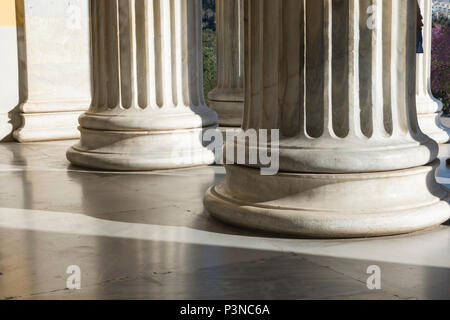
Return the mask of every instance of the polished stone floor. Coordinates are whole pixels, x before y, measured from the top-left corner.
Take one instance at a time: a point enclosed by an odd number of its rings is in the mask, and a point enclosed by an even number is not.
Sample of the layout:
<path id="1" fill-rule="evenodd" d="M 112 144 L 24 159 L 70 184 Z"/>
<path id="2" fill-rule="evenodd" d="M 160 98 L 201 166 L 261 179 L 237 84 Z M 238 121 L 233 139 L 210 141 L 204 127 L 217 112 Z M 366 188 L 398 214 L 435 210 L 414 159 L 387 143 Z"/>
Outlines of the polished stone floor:
<path id="1" fill-rule="evenodd" d="M 293 299 L 450 299 L 450 226 L 446 225 L 409 235 L 371 239 L 335 240 L 292 239 L 276 235 L 258 233 L 227 226 L 213 219 L 203 210 L 202 199 L 206 188 L 224 178 L 224 169 L 220 167 L 207 167 L 159 172 L 117 173 L 84 170 L 70 166 L 65 159 L 65 149 L 74 142 L 61 142 L 22 144 L 6 143 L 0 144 L 0 299 Z M 67 268 L 73 264 L 81 268 L 81 290 L 66 290 Z M 381 268 L 381 290 L 368 290 L 366 282 L 369 277 L 367 268 L 374 265 Z M 450 187 L 450 171 L 443 164 L 438 174 L 438 181 Z M 441 157 L 450 157 L 450 145 L 441 149 Z"/>

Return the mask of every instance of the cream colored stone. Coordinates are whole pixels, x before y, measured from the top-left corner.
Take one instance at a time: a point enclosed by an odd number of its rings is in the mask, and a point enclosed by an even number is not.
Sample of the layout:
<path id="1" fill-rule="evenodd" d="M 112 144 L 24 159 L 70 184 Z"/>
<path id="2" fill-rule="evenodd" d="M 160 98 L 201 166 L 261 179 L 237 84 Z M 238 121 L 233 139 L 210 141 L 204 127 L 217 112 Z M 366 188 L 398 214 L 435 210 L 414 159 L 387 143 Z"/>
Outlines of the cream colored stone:
<path id="1" fill-rule="evenodd" d="M 34 142 L 52 140 L 70 140 L 79 137 L 79 132 L 76 125 L 79 117 L 83 112 L 77 111 L 73 112 L 67 111 L 62 112 L 32 113 L 25 113 L 21 115 L 22 121 L 22 127 L 14 132 L 14 137 L 17 141 L 24 142 Z M 80 106 L 86 106 L 86 104 L 81 104 Z"/>
<path id="2" fill-rule="evenodd" d="M 214 162 L 214 155 L 203 142 L 203 131 L 216 126 L 217 114 L 208 108 L 204 100 L 202 72 L 201 0 L 176 0 L 171 2 L 163 0 L 147 1 L 128 0 L 124 1 L 91 1 L 93 76 L 93 101 L 89 111 L 80 117 L 81 141 L 67 152 L 67 157 L 72 163 L 80 166 L 116 170 L 142 170 L 163 169 L 210 164 Z"/>
<path id="3" fill-rule="evenodd" d="M 218 113 L 219 119 L 219 124 L 224 127 L 240 127 L 242 123 L 244 104 L 244 96 L 243 83 L 244 79 L 243 70 L 244 70 L 243 51 L 243 0 L 217 0 L 216 4 L 217 30 L 217 87 L 208 94 L 209 102 L 210 107 Z"/>
<path id="4" fill-rule="evenodd" d="M 205 205 L 212 215 L 227 222 L 258 229 L 313 237 L 362 237 L 405 233 L 437 225 L 450 218 L 450 205 L 441 199 L 447 198 L 447 192 L 433 180 L 436 165 L 428 165 L 437 158 L 438 145 L 419 130 L 415 105 L 416 23 L 416 0 L 381 1 L 359 0 L 340 2 L 330 0 L 301 2 L 296 0 L 246 0 L 245 5 L 246 33 L 249 37 L 245 42 L 246 79 L 244 129 L 280 129 L 282 136 L 280 143 L 280 174 L 270 177 L 258 175 L 259 171 L 245 166 L 228 166 L 227 181 L 210 189 L 206 196 Z M 366 8 L 374 4 L 372 20 L 367 21 Z M 236 144 L 244 145 L 243 135 Z M 235 147 L 229 141 L 227 147 Z"/>
<path id="5" fill-rule="evenodd" d="M 73 139 L 79 137 L 77 129 L 77 117 L 89 108 L 90 100 L 90 70 L 89 47 L 88 0 L 64 0 L 60 1 L 42 0 L 24 0 L 24 13 L 19 12 L 18 15 L 22 15 L 26 25 L 18 28 L 20 104 L 22 126 L 13 133 L 14 138 L 20 142 L 67 139 Z"/>
<path id="6" fill-rule="evenodd" d="M 208 190 L 205 205 L 214 216 L 226 222 L 245 227 L 280 233 L 326 238 L 368 237 L 406 233 L 441 224 L 449 218 L 449 204 L 441 199 L 447 197 L 447 192 L 435 180 L 434 174 L 439 162 L 432 165 L 380 173 L 340 174 L 317 174 L 283 173 L 273 177 L 261 176 L 258 170 L 235 166 L 227 166 L 227 181 Z"/>
<path id="7" fill-rule="evenodd" d="M 419 0 L 419 3 L 423 17 L 423 21 L 424 25 L 423 30 L 423 42 L 424 54 L 417 54 L 417 83 L 416 88 L 417 106 L 419 125 L 423 132 L 439 143 L 447 143 L 450 138 L 450 128 L 444 126 L 441 120 L 442 110 L 442 103 L 434 97 L 431 91 L 431 52 L 432 30 L 432 0 Z"/>

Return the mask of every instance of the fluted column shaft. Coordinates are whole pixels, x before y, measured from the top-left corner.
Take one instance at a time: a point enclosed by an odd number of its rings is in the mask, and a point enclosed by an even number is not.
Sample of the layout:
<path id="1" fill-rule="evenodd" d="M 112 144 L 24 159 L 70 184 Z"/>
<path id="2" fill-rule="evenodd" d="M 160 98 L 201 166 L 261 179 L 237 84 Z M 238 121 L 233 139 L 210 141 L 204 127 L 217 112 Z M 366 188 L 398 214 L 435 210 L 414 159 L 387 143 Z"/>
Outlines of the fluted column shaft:
<path id="1" fill-rule="evenodd" d="M 444 199 L 449 193 L 435 181 L 436 160 L 438 149 L 437 144 L 422 133 L 418 126 L 415 102 L 416 48 L 416 0 L 302 0 L 245 0 L 245 107 L 242 133 L 233 141 L 227 141 L 225 149 L 247 150 L 246 162 L 227 166 L 227 177 L 225 181 L 209 189 L 205 198 L 205 206 L 212 215 L 226 222 L 246 227 L 268 231 L 315 237 L 364 237 L 406 233 L 437 225 L 450 218 L 450 206 Z M 254 145 L 248 137 L 256 129 L 280 129 L 280 142 L 271 140 L 266 143 L 260 136 L 258 145 Z M 269 149 L 272 155 L 279 153 L 279 173 L 272 176 L 262 175 L 261 167 L 266 166 L 264 154 Z M 252 163 L 256 149 L 260 158 L 258 164 Z"/>
<path id="2" fill-rule="evenodd" d="M 445 127 L 442 123 L 440 118 L 442 114 L 442 103 L 433 96 L 431 89 L 431 69 L 432 27 L 432 0 L 419 0 L 419 6 L 420 6 L 423 18 L 423 44 L 424 54 L 417 54 L 417 69 L 416 96 L 419 124 L 423 132 L 439 143 L 445 143 L 449 141 L 450 137 L 450 129 Z"/>
<path id="3" fill-rule="evenodd" d="M 412 1 L 355 0 L 341 1 L 324 0 L 318 1 L 288 1 L 258 2 L 248 1 L 248 37 L 246 53 L 246 106 L 244 118 L 244 129 L 279 128 L 283 136 L 280 146 L 280 166 L 283 171 L 312 172 L 369 172 L 408 168 L 428 163 L 437 157 L 437 146 L 418 130 L 415 106 L 415 20 Z"/>
<path id="4" fill-rule="evenodd" d="M 216 0 L 216 6 L 217 28 L 217 87 L 208 94 L 210 107 L 218 113 L 219 119 L 220 126 L 237 127 L 241 127 L 244 105 L 243 103 L 244 99 L 243 84 L 244 78 L 243 71 L 244 67 L 243 54 L 243 0 Z"/>
<path id="5" fill-rule="evenodd" d="M 118 170 L 145 170 L 181 167 L 211 163 L 213 160 L 210 153 L 202 143 L 202 130 L 215 126 L 218 116 L 206 106 L 203 93 L 201 42 L 201 0 L 112 0 L 100 0 L 91 2 L 92 45 L 93 67 L 93 100 L 89 111 L 80 118 L 81 142 L 70 150 L 67 157 L 75 164 Z"/>

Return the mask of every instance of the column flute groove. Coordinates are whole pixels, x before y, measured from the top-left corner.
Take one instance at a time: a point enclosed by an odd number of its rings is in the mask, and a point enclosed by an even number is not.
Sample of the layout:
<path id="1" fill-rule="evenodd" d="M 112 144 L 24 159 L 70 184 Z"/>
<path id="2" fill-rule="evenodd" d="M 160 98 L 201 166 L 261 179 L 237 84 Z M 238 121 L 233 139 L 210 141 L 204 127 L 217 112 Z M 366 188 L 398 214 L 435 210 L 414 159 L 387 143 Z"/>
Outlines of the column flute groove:
<path id="1" fill-rule="evenodd" d="M 348 97 L 349 105 L 349 136 L 354 136 L 360 139 L 363 135 L 361 128 L 360 109 L 359 86 L 359 74 L 360 70 L 359 65 L 359 40 L 360 36 L 359 27 L 360 22 L 359 15 L 360 17 L 359 0 L 351 0 L 349 3 L 349 11 L 350 15 L 349 26 L 350 39 L 348 47 L 349 55 Z"/>
<path id="2" fill-rule="evenodd" d="M 81 141 L 67 152 L 67 157 L 73 164 L 87 167 L 112 170 L 156 170 L 210 164 L 214 162 L 214 156 L 203 141 L 203 131 L 216 128 L 217 114 L 206 106 L 203 96 L 201 42 L 201 0 L 113 0 L 97 0 L 91 2 L 92 43 L 94 96 L 91 107 L 80 119 Z"/>
<path id="3" fill-rule="evenodd" d="M 435 181 L 435 171 L 439 164 L 437 160 L 438 145 L 418 129 L 415 101 L 415 34 L 416 0 L 381 1 L 373 0 L 354 1 L 245 0 L 246 21 L 245 130 L 280 129 L 280 141 L 259 141 L 258 146 L 248 146 L 247 132 L 243 132 L 233 141 L 227 141 L 226 148 L 246 149 L 246 159 L 251 159 L 253 151 L 278 153 L 279 159 L 272 159 L 273 175 L 262 175 L 261 169 L 267 169 L 267 162 L 226 165 L 227 177 L 224 182 L 210 188 L 205 195 L 205 206 L 213 216 L 225 222 L 254 229 L 304 236 L 329 238 L 382 236 L 412 232 L 441 224 L 450 218 L 448 191 Z M 292 124 L 297 120 L 282 116 L 287 112 L 294 115 L 293 107 L 299 112 L 299 124 L 305 123 L 306 135 L 301 125 Z M 363 10 L 364 5 L 375 5 L 372 12 L 375 25 L 371 27 L 366 23 L 369 11 Z M 393 134 L 388 133 L 390 115 L 386 112 L 392 112 Z M 348 119 L 349 123 L 340 126 L 336 119 Z M 286 72 L 286 65 L 292 65 L 294 71 Z"/>

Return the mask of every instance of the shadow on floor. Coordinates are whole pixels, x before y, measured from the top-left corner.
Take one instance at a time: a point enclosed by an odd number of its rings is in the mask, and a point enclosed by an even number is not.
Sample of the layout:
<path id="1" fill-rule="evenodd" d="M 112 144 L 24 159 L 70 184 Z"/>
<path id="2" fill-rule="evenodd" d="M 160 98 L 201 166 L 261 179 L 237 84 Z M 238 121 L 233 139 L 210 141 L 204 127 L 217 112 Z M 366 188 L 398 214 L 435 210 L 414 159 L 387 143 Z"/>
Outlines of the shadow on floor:
<path id="1" fill-rule="evenodd" d="M 26 236 L 28 231 L 8 230 L 0 232 L 0 244 L 7 239 L 15 241 L 12 247 L 0 247 L 0 299 L 172 299 L 408 299 L 450 299 L 450 269 L 418 266 L 372 261 L 276 252 L 272 251 L 166 242 L 41 232 L 36 232 L 32 239 Z M 82 273 L 82 289 L 74 291 L 65 290 L 66 268 L 70 265 L 79 265 Z M 367 272 L 368 266 L 378 266 L 381 271 L 381 290 L 368 290 L 367 281 L 370 276 Z M 4 259 L 13 252 L 20 253 L 18 259 Z"/>

